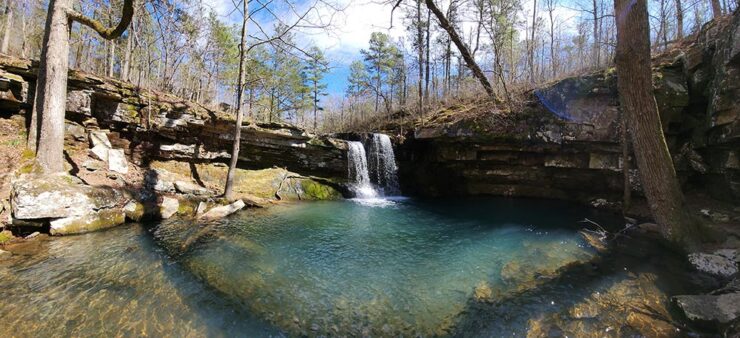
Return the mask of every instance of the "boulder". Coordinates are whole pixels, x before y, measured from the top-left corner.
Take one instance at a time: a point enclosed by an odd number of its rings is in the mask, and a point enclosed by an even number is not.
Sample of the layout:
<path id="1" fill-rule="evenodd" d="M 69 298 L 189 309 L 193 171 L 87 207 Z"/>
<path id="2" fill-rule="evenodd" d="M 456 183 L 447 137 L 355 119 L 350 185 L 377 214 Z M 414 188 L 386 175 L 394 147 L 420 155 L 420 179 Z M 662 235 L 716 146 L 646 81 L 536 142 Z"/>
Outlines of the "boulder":
<path id="1" fill-rule="evenodd" d="M 116 226 L 125 223 L 125 215 L 123 209 L 104 209 L 81 216 L 76 216 L 54 220 L 50 222 L 50 231 L 51 235 L 63 235 L 78 234 L 100 230 Z"/>
<path id="2" fill-rule="evenodd" d="M 108 166 L 109 170 L 124 174 L 128 173 L 128 164 L 125 155 L 124 151 L 121 149 L 108 149 Z"/>
<path id="3" fill-rule="evenodd" d="M 90 171 L 95 171 L 99 170 L 104 168 L 103 167 L 102 162 L 94 159 L 88 159 L 83 162 L 82 165 L 84 168 Z"/>
<path id="4" fill-rule="evenodd" d="M 145 214 L 145 208 L 143 204 L 135 201 L 130 201 L 123 207 L 123 211 L 127 219 L 138 222 L 144 218 Z"/>
<path id="5" fill-rule="evenodd" d="M 711 322 L 721 324 L 728 324 L 740 316 L 740 292 L 719 295 L 683 295 L 672 297 L 679 307 L 690 320 L 704 322 Z"/>
<path id="6" fill-rule="evenodd" d="M 162 219 L 167 219 L 171 217 L 178 212 L 179 206 L 179 201 L 175 198 L 167 197 L 163 197 L 159 207 L 160 207 L 160 214 Z"/>
<path id="7" fill-rule="evenodd" d="M 65 121 L 65 135 L 77 141 L 85 141 L 87 137 L 84 127 L 78 124 L 73 122 Z"/>
<path id="8" fill-rule="evenodd" d="M 109 153 L 109 147 L 108 149 L 105 145 L 99 144 L 90 149 L 89 151 L 89 155 L 95 159 L 106 162 L 108 161 Z"/>
<path id="9" fill-rule="evenodd" d="M 86 215 L 92 211 L 116 206 L 123 196 L 120 192 L 114 189 L 105 187 L 91 187 L 77 182 L 74 177 L 64 174 L 56 174 L 42 177 L 26 178 L 18 180 L 13 184 L 11 193 L 12 215 L 14 219 L 25 220 L 32 220 L 52 218 L 63 218 Z"/>
<path id="10" fill-rule="evenodd" d="M 174 181 L 174 185 L 177 191 L 183 194 L 199 195 L 203 195 L 208 194 L 209 190 L 205 188 L 193 183 L 184 181 Z"/>
<path id="11" fill-rule="evenodd" d="M 737 263 L 733 260 L 727 258 L 716 254 L 702 253 L 692 253 L 688 255 L 689 261 L 697 270 L 714 275 L 726 278 L 738 273 Z"/>
<path id="12" fill-rule="evenodd" d="M 90 141 L 91 143 L 91 147 L 95 147 L 99 145 L 102 145 L 109 149 L 113 147 L 109 140 L 107 136 L 107 133 L 99 130 L 93 130 L 95 131 L 90 131 L 89 136 Z"/>
<path id="13" fill-rule="evenodd" d="M 149 171 L 148 171 L 145 177 L 145 181 L 148 187 L 158 192 L 175 192 L 174 180 L 176 180 L 175 176 L 171 173 L 166 170 L 158 168 L 155 168 Z"/>
<path id="14" fill-rule="evenodd" d="M 209 210 L 199 217 L 204 220 L 213 220 L 222 218 L 227 216 L 243 208 L 244 208 L 245 204 L 242 200 L 238 200 L 230 204 L 222 206 L 215 207 Z"/>

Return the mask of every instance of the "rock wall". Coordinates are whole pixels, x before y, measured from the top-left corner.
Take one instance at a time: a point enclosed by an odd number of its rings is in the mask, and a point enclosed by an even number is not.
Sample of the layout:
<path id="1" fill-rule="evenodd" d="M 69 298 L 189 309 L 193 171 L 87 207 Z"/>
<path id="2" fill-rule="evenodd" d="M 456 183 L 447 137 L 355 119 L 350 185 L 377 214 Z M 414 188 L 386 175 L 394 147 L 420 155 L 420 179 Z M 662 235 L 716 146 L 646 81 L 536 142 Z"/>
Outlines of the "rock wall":
<path id="1" fill-rule="evenodd" d="M 112 130 L 111 141 L 115 146 L 124 148 L 127 155 L 139 164 L 145 164 L 154 159 L 177 159 L 195 162 L 228 161 L 233 138 L 234 116 L 172 95 L 138 88 L 132 84 L 71 70 L 69 74 L 67 110 L 68 129 L 79 129 L 78 123 L 88 128 L 103 128 Z M 239 167 L 257 169 L 279 166 L 297 173 L 341 180 L 347 177 L 346 143 L 340 140 L 311 135 L 300 129 L 284 124 L 252 124 L 243 126 Z M 31 110 L 38 63 L 0 55 L 0 113 L 7 114 L 23 113 Z"/>
<path id="2" fill-rule="evenodd" d="M 399 162 L 403 192 L 424 195 L 474 195 L 485 194 L 561 198 L 602 204 L 621 200 L 623 182 L 620 137 L 620 113 L 615 70 L 611 68 L 587 75 L 567 78 L 530 92 L 525 103 L 506 112 L 493 103 L 477 103 L 447 108 L 434 114 L 422 128 L 418 128 L 399 145 Z M 654 90 L 668 144 L 681 178 L 687 188 L 700 187 L 718 198 L 740 200 L 740 38 L 740 13 L 707 23 L 700 32 L 669 52 L 654 58 Z M 640 194 L 639 174 L 633 169 L 629 175 L 635 193 Z"/>

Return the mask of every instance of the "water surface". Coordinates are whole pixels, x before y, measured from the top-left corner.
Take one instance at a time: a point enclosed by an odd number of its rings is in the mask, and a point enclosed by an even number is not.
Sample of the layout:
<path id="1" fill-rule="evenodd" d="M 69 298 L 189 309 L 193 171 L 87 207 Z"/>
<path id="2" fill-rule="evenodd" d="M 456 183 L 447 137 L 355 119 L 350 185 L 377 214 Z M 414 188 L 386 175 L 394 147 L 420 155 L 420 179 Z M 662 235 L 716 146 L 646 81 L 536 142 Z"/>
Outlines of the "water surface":
<path id="1" fill-rule="evenodd" d="M 655 323 L 633 314 L 637 303 L 610 307 L 617 300 L 648 302 L 671 319 L 665 308 L 667 295 L 683 291 L 684 285 L 675 285 L 686 269 L 679 258 L 651 242 L 640 245 L 630 242 L 630 247 L 602 257 L 584 243 L 577 230 L 585 225 L 578 222 L 586 217 L 613 229 L 621 226 L 615 217 L 563 202 L 524 199 L 480 198 L 432 200 L 398 199 L 300 203 L 244 212 L 210 225 L 177 220 L 145 226 L 135 224 L 95 233 L 34 242 L 28 256 L 19 255 L 0 261 L 3 300 L 0 304 L 0 336 L 250 336 L 476 336 L 525 335 L 529 331 L 550 335 L 572 335 L 589 329 L 593 336 L 648 335 Z"/>

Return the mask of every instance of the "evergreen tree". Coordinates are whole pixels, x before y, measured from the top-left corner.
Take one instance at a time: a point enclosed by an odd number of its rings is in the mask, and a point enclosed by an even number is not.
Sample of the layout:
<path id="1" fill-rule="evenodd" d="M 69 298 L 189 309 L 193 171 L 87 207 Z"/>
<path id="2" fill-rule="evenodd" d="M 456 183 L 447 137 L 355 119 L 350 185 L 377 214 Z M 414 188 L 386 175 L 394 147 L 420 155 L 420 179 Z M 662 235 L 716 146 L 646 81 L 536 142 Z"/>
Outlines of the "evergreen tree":
<path id="1" fill-rule="evenodd" d="M 326 91 L 327 84 L 321 82 L 329 69 L 328 62 L 320 49 L 316 47 L 312 47 L 309 52 L 311 56 L 307 62 L 305 68 L 305 80 L 311 95 L 313 112 L 313 127 L 314 133 L 317 129 L 317 110 L 323 110 L 323 107 L 319 107 L 320 97 L 328 95 Z"/>

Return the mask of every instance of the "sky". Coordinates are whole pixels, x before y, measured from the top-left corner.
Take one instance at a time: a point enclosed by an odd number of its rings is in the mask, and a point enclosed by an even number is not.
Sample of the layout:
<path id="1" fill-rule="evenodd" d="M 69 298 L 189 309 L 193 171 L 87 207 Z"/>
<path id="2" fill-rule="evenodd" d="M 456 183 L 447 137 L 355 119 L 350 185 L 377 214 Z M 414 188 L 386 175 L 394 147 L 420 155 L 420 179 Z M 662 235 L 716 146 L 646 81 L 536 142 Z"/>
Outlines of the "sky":
<path id="1" fill-rule="evenodd" d="M 331 17 L 331 30 L 303 30 L 299 32 L 296 40 L 304 46 L 315 45 L 323 50 L 330 62 L 331 70 L 325 78 L 329 95 L 341 95 L 345 92 L 350 63 L 361 58 L 360 50 L 367 47 L 371 33 L 377 31 L 386 33 L 395 39 L 405 36 L 406 30 L 402 20 L 404 14 L 402 10 L 396 10 L 393 16 L 394 21 L 391 28 L 391 5 L 380 1 L 366 0 L 327 0 L 343 10 L 338 12 L 326 6 L 318 8 L 314 15 L 326 18 Z M 219 16 L 227 21 L 236 24 L 241 18 L 240 14 L 234 12 L 234 0 L 203 0 L 204 4 L 213 9 Z M 556 11 L 556 16 L 566 22 L 578 15 L 578 11 L 562 7 Z M 531 14 L 532 0 L 523 0 L 524 11 L 531 13 L 521 19 L 531 22 Z M 280 14 L 285 16 L 284 22 L 292 22 L 291 17 L 295 17 L 288 8 L 283 8 Z M 297 1 L 298 6 L 307 6 L 313 0 L 290 0 Z M 463 29 L 467 31 L 472 27 L 473 22 L 463 22 Z M 261 25 L 266 28 L 274 25 L 270 22 L 266 22 Z M 446 7 L 445 0 L 438 1 L 442 7 Z M 577 0 L 563 0 L 563 2 L 571 2 Z M 249 28 L 254 31 L 256 27 Z"/>

